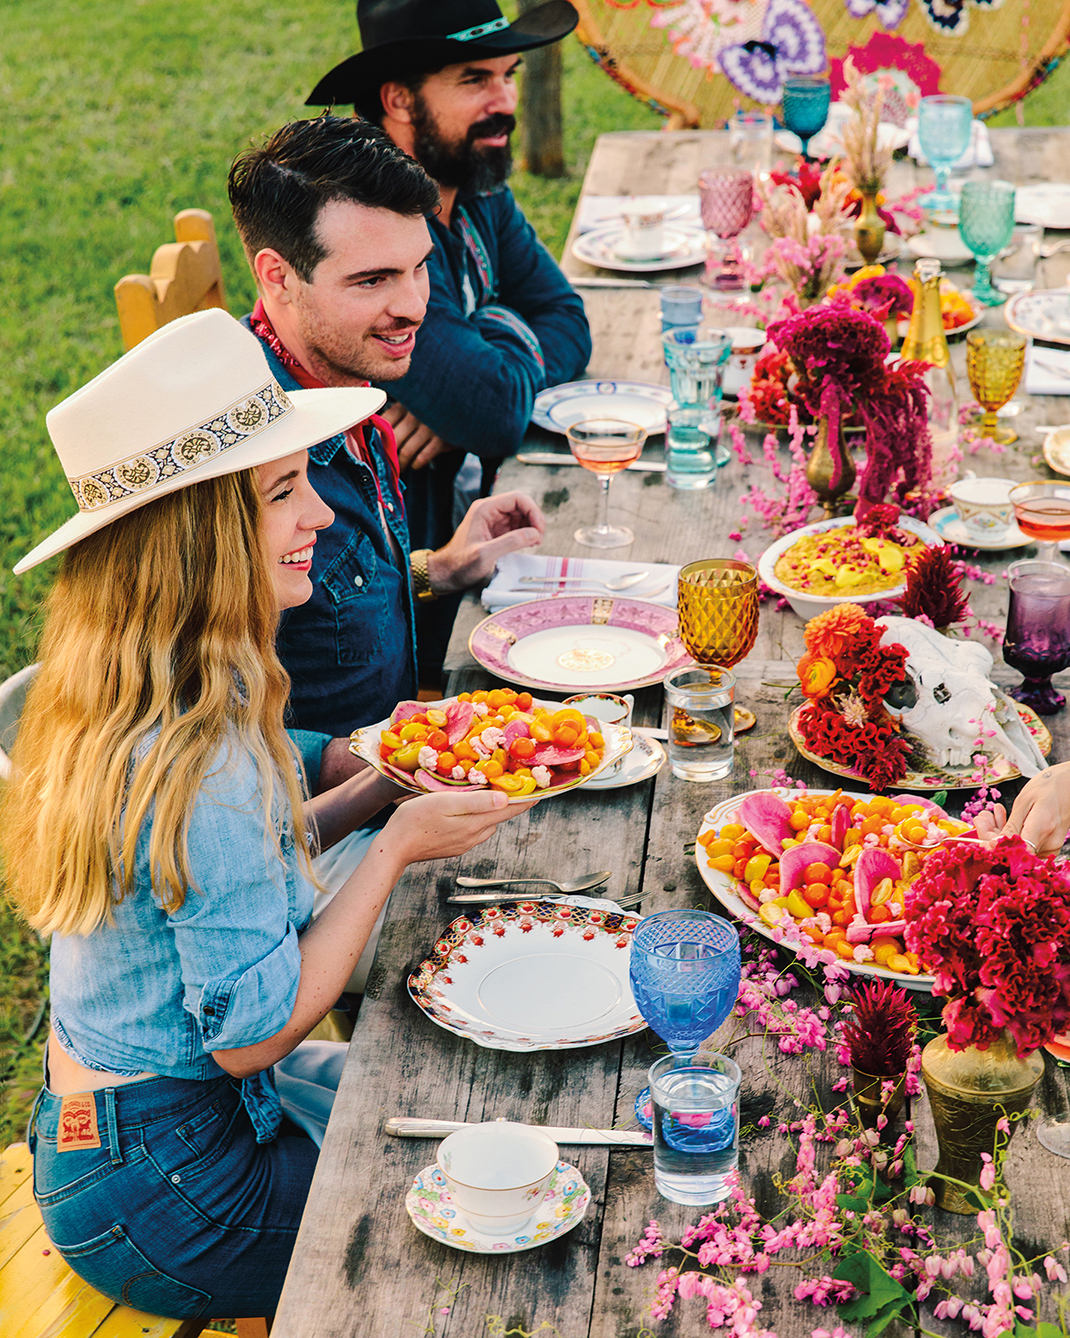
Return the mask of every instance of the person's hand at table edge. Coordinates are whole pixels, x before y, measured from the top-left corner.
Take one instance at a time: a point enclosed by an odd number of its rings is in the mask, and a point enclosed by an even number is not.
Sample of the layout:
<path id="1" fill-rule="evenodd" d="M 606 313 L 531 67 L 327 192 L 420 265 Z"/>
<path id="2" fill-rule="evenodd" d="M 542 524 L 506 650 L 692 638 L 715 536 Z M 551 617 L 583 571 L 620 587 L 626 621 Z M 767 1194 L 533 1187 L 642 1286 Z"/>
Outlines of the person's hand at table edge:
<path id="1" fill-rule="evenodd" d="M 508 553 L 536 546 L 542 541 L 545 531 L 545 518 L 536 503 L 527 495 L 515 491 L 476 500 L 472 505 L 448 545 L 427 555 L 427 571 L 432 591 L 437 595 L 461 591 L 491 575 L 499 558 Z"/>
<path id="2" fill-rule="evenodd" d="M 426 466 L 438 455 L 456 449 L 445 441 L 399 403 L 393 402 L 384 409 L 381 415 L 393 427 L 398 456 L 400 470 L 411 469 L 418 470 Z"/>
<path id="3" fill-rule="evenodd" d="M 1028 781 L 1014 802 L 1009 818 L 1003 805 L 996 805 L 994 812 L 983 811 L 977 815 L 974 826 L 983 840 L 993 840 L 1002 835 L 1020 835 L 1029 847 L 1042 856 L 1055 855 L 1060 851 L 1070 830 L 1070 762 L 1064 762 L 1042 771 Z"/>

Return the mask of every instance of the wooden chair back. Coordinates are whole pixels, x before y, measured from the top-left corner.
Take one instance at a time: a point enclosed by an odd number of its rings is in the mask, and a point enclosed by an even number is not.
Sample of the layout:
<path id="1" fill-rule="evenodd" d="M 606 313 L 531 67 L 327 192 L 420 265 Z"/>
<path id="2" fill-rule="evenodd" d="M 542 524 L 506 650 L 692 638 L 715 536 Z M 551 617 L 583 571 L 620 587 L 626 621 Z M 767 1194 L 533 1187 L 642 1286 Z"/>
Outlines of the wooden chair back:
<path id="1" fill-rule="evenodd" d="M 176 242 L 163 244 L 154 253 L 149 274 L 125 275 L 114 288 L 124 348 L 128 351 L 157 329 L 176 318 L 213 307 L 226 309 L 220 261 L 211 213 L 200 209 L 185 209 L 174 216 Z"/>

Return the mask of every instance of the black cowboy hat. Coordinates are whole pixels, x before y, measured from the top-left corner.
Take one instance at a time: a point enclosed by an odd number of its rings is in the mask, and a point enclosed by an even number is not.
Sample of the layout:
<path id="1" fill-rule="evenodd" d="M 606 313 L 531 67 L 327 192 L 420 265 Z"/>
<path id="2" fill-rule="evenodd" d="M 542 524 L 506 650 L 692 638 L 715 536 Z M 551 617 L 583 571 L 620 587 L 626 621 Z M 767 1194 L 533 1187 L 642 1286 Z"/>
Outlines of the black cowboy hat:
<path id="1" fill-rule="evenodd" d="M 578 11 L 566 0 L 551 0 L 521 15 L 512 25 L 502 14 L 496 0 L 358 0 L 356 12 L 364 49 L 338 65 L 322 78 L 305 102 L 310 106 L 359 103 L 370 91 L 402 73 L 428 72 L 468 60 L 510 55 L 556 42 L 573 30 L 578 22 Z"/>

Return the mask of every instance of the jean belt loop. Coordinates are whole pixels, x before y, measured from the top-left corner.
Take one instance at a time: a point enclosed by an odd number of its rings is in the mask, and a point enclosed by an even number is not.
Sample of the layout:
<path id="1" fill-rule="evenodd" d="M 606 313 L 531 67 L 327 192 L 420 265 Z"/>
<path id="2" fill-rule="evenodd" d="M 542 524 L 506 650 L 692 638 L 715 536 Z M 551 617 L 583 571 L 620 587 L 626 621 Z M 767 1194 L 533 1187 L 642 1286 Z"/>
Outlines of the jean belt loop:
<path id="1" fill-rule="evenodd" d="M 116 1114 L 115 1093 L 115 1088 L 106 1088 L 104 1093 L 106 1120 L 111 1155 L 110 1159 L 112 1164 L 117 1166 L 123 1164 L 123 1159 L 120 1146 L 118 1126 Z"/>

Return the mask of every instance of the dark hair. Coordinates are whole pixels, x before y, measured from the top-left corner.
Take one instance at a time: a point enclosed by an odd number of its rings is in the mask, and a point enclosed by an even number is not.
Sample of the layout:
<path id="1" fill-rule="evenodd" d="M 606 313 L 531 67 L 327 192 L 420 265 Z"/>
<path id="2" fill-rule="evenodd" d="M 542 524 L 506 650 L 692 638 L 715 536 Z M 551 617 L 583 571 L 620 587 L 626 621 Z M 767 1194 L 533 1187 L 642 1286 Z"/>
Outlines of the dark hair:
<path id="1" fill-rule="evenodd" d="M 427 62 L 413 64 L 412 59 L 403 70 L 389 64 L 384 65 L 371 86 L 359 88 L 354 99 L 354 113 L 378 126 L 382 125 L 385 114 L 381 96 L 382 87 L 387 83 L 398 83 L 414 95 L 418 94 L 429 76 L 446 66 L 439 62 L 431 62 L 434 68 L 427 68 Z"/>
<path id="2" fill-rule="evenodd" d="M 408 218 L 431 213 L 439 204 L 438 188 L 416 161 L 400 150 L 383 130 L 365 120 L 327 116 L 291 123 L 279 129 L 263 147 L 237 157 L 229 173 L 228 188 L 234 219 L 250 262 L 266 246 L 280 253 L 303 281 L 310 282 L 313 270 L 326 254 L 316 235 L 316 223 L 323 205 L 338 200 L 387 210 Z"/>

